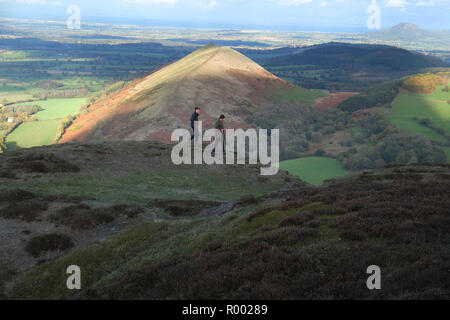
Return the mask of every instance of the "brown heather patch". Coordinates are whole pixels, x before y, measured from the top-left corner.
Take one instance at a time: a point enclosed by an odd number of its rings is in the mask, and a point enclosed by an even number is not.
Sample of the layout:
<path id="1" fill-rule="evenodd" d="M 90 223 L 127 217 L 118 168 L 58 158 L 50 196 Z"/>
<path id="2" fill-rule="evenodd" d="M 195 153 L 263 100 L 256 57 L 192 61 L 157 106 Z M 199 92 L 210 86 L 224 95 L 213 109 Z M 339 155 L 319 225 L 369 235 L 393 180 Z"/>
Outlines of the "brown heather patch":
<path id="1" fill-rule="evenodd" d="M 48 234 L 31 238 L 27 243 L 25 249 L 29 254 L 36 258 L 40 256 L 43 252 L 56 251 L 63 251 L 71 248 L 75 245 L 72 240 L 69 236 L 61 234 Z"/>

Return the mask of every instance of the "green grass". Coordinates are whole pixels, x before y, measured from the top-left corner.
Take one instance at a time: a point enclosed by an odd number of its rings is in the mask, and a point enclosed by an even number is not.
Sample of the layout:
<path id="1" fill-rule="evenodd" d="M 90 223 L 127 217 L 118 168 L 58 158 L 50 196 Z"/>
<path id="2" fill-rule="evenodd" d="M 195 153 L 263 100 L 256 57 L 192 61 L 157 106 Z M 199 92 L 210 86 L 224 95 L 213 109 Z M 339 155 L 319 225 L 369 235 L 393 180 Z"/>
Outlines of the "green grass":
<path id="1" fill-rule="evenodd" d="M 19 105 L 40 105 L 44 110 L 41 111 L 35 114 L 39 121 L 35 122 L 25 122 L 8 135 L 6 140 L 8 152 L 21 148 L 26 148 L 49 145 L 54 143 L 58 126 L 62 120 L 70 114 L 74 115 L 78 113 L 81 106 L 87 102 L 87 98 L 67 98 L 63 99 L 52 99 L 16 104 Z"/>
<path id="2" fill-rule="evenodd" d="M 318 98 L 327 96 L 327 94 L 322 91 L 316 90 L 308 90 L 303 88 L 297 87 L 291 88 L 282 88 L 278 89 L 272 93 L 274 98 L 282 99 L 293 102 L 301 102 L 308 105 L 313 105 Z"/>
<path id="3" fill-rule="evenodd" d="M 447 157 L 447 162 L 450 163 L 450 147 L 442 147 L 442 148 L 444 151 Z"/>
<path id="4" fill-rule="evenodd" d="M 430 119 L 434 126 L 442 128 L 447 132 L 450 133 L 450 107 L 447 102 L 428 99 L 428 95 L 405 94 L 401 94 L 394 100 L 391 112 L 388 113 L 387 117 L 394 125 L 410 134 L 420 134 L 434 141 L 447 141 L 447 139 L 433 130 L 423 126 L 416 120 L 412 119 L 415 117 L 419 120 L 427 118 Z"/>
<path id="5" fill-rule="evenodd" d="M 87 98 L 63 98 L 59 99 L 50 99 L 21 104 L 19 105 L 40 105 L 44 110 L 35 114 L 39 120 L 49 120 L 53 119 L 64 118 L 71 114 L 73 115 L 78 114 L 80 107 L 87 102 Z"/>
<path id="6" fill-rule="evenodd" d="M 287 171 L 292 174 L 299 176 L 303 180 L 309 183 L 314 185 L 318 185 L 322 184 L 325 180 L 333 178 L 347 175 L 349 173 L 341 165 L 337 160 L 329 158 L 323 157 L 309 157 L 305 158 L 301 158 L 292 160 L 284 161 L 280 163 L 280 168 Z"/>
<path id="7" fill-rule="evenodd" d="M 45 120 L 47 121 L 27 122 L 22 124 L 11 133 L 7 136 L 6 143 L 8 151 L 12 151 L 21 148 L 27 148 L 39 146 L 49 145 L 53 143 L 56 137 L 57 128 L 61 120 Z"/>
<path id="8" fill-rule="evenodd" d="M 426 95 L 422 95 L 418 94 L 417 96 L 424 97 L 431 99 L 437 100 L 446 101 L 450 99 L 450 92 L 443 91 L 444 88 L 446 87 L 450 87 L 450 83 L 439 86 L 437 86 L 435 91 L 433 93 Z"/>
<path id="9" fill-rule="evenodd" d="M 229 175 L 226 180 L 218 174 L 212 173 L 199 174 L 190 172 L 179 167 L 174 170 L 160 170 L 156 172 L 135 172 L 119 175 L 113 173 L 109 174 L 91 174 L 74 177 L 70 176 L 64 177 L 52 177 L 44 179 L 38 179 L 23 181 L 8 181 L 8 187 L 24 189 L 42 195 L 65 194 L 84 197 L 93 197 L 100 201 L 120 204 L 130 202 L 145 205 L 151 199 L 157 198 L 213 200 L 217 201 L 238 199 L 243 195 L 242 188 L 242 177 L 238 175 L 233 176 Z M 274 191 L 283 186 L 283 182 L 275 183 L 269 183 L 261 181 L 247 181 L 245 194 L 252 194 L 258 196 Z M 2 184 L 0 179 L 0 190 Z"/>

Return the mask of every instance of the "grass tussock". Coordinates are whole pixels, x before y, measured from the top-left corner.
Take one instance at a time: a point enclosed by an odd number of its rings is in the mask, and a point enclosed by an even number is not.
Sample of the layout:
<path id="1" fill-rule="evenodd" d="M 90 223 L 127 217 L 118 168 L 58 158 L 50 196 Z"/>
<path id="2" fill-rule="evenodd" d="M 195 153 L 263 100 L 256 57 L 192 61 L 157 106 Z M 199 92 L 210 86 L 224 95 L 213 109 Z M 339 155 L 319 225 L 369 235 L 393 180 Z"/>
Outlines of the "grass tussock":
<path id="1" fill-rule="evenodd" d="M 42 253 L 52 251 L 63 251 L 71 248 L 75 245 L 72 240 L 69 236 L 61 234 L 48 234 L 31 238 L 27 243 L 25 249 L 29 254 L 36 258 L 39 257 Z"/>
<path id="2" fill-rule="evenodd" d="M 183 200 L 165 199 L 154 199 L 149 202 L 149 206 L 159 208 L 163 210 L 169 214 L 174 217 L 185 217 L 194 216 L 198 214 L 203 210 L 212 208 L 220 206 L 223 203 L 215 201 L 207 201 L 192 199 Z"/>
<path id="3" fill-rule="evenodd" d="M 50 221 L 58 225 L 65 225 L 71 227 L 72 230 L 88 230 L 104 224 L 110 223 L 120 216 L 122 216 L 128 219 L 133 219 L 145 211 L 143 208 L 135 205 L 117 205 L 106 207 L 92 208 L 88 205 L 82 203 L 71 205 L 57 211 L 49 217 Z"/>

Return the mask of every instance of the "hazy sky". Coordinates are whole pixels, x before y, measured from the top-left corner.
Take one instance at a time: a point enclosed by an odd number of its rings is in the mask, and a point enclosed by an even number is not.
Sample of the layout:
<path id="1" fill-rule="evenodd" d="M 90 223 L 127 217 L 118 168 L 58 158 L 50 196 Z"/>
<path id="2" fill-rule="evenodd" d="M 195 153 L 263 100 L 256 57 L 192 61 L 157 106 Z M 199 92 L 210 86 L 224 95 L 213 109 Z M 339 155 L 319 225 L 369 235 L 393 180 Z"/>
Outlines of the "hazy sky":
<path id="1" fill-rule="evenodd" d="M 0 17 L 37 18 L 41 19 L 64 20 L 68 17 L 66 10 L 71 3 L 80 7 L 82 21 L 93 21 L 116 22 L 155 25 L 188 25 L 192 26 L 213 27 L 269 28 L 274 29 L 345 31 L 365 31 L 368 17 L 367 9 L 372 1 L 376 2 L 381 11 L 381 27 L 386 28 L 400 22 L 412 22 L 426 29 L 450 29 L 450 0 L 265 0 L 111 0 L 105 1 L 87 0 L 0 0 Z"/>

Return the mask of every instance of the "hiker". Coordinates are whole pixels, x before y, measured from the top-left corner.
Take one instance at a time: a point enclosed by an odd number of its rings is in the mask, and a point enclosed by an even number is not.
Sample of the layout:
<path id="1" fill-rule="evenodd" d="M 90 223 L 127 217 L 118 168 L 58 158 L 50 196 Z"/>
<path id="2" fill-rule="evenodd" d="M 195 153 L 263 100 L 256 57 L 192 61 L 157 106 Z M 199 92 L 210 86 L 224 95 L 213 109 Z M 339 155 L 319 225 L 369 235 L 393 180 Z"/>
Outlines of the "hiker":
<path id="1" fill-rule="evenodd" d="M 195 122 L 199 121 L 200 109 L 201 108 L 196 107 L 194 112 L 191 117 L 191 127 L 193 132 L 192 134 L 191 141 L 194 140 L 194 137 L 198 136 L 198 132 L 196 132 L 195 123 Z"/>
<path id="2" fill-rule="evenodd" d="M 223 151 L 225 151 L 225 132 L 224 125 L 225 115 L 222 114 L 216 122 L 215 125 L 215 129 L 219 130 L 221 133 L 222 134 L 218 137 L 216 137 L 216 143 L 215 145 L 216 147 L 220 139 L 222 142 Z"/>

